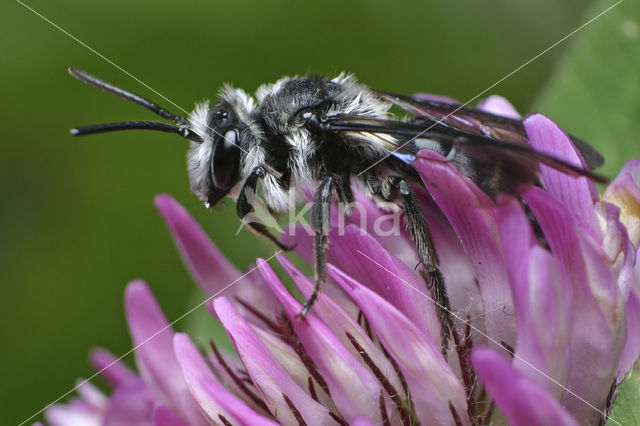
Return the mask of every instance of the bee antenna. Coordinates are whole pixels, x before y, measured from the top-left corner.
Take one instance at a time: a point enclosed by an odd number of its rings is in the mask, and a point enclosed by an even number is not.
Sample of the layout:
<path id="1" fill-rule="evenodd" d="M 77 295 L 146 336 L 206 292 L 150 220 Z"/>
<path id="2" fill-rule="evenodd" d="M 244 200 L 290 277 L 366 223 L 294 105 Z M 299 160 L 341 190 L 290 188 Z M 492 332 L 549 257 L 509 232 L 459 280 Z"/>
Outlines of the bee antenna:
<path id="1" fill-rule="evenodd" d="M 186 126 L 178 126 L 156 121 L 125 121 L 123 122 L 117 122 L 93 125 L 85 126 L 71 129 L 70 133 L 74 136 L 78 136 L 115 131 L 136 129 L 160 131 L 168 133 L 174 133 L 184 138 L 197 143 L 203 143 L 202 137 L 192 131 Z"/>
<path id="2" fill-rule="evenodd" d="M 68 71 L 72 76 L 89 85 L 139 105 L 166 119 L 174 122 L 179 125 L 184 125 L 188 124 L 188 120 L 184 117 L 173 114 L 155 103 L 147 99 L 121 88 L 111 84 L 79 69 L 69 66 Z"/>

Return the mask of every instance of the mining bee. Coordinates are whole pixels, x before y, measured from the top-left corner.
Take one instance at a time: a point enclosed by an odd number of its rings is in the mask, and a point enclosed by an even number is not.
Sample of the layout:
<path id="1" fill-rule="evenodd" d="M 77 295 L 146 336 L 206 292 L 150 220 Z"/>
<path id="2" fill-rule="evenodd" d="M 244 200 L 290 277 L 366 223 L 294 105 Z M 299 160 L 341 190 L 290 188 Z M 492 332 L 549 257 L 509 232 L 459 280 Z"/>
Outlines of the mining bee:
<path id="1" fill-rule="evenodd" d="M 603 158 L 595 149 L 579 139 L 571 137 L 590 169 L 584 169 L 529 147 L 522 121 L 500 116 L 446 101 L 401 95 L 375 90 L 361 84 L 351 75 L 345 74 L 329 79 L 314 75 L 281 78 L 277 83 L 260 86 L 253 97 L 242 90 L 226 86 L 220 91 L 218 103 L 203 102 L 197 105 L 189 117 L 178 116 L 148 100 L 74 68 L 69 68 L 71 75 L 90 85 L 140 105 L 174 124 L 156 121 L 130 121 L 93 125 L 72 129 L 73 136 L 131 129 L 143 129 L 175 133 L 190 141 L 187 161 L 191 190 L 211 207 L 228 195 L 235 197 L 238 215 L 242 220 L 252 212 L 254 197 L 260 181 L 262 197 L 270 212 L 281 212 L 290 208 L 290 193 L 304 187 L 315 189 L 310 221 L 314 232 L 314 290 L 299 315 L 303 318 L 312 306 L 326 277 L 330 206 L 335 194 L 338 203 L 347 204 L 354 202 L 352 184 L 383 205 L 402 207 L 408 229 L 415 246 L 419 263 L 423 266 L 428 287 L 436 304 L 442 328 L 443 351 L 446 351 L 453 322 L 444 279 L 438 268 L 438 256 L 426 222 L 419 208 L 412 185 L 423 185 L 412 164 L 419 149 L 435 150 L 493 199 L 502 193 L 516 194 L 520 184 L 538 184 L 539 163 L 574 176 L 586 176 L 597 181 L 604 180 L 590 171 L 603 164 Z M 282 249 L 289 249 L 260 222 L 250 220 L 245 223 L 252 231 L 271 240 Z M 391 111 L 392 107 L 407 111 L 407 117 L 399 117 Z"/>

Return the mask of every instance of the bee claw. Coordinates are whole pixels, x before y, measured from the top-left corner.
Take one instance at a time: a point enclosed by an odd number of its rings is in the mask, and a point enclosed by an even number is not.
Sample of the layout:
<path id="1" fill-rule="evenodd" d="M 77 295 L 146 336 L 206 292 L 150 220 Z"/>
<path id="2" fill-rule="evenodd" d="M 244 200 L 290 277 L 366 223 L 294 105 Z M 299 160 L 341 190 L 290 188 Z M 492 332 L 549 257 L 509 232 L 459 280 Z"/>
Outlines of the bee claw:
<path id="1" fill-rule="evenodd" d="M 306 321 L 306 317 L 310 311 L 312 306 L 314 302 L 314 298 L 310 298 L 310 299 L 306 301 L 299 313 L 295 316 L 296 320 L 302 321 Z"/>

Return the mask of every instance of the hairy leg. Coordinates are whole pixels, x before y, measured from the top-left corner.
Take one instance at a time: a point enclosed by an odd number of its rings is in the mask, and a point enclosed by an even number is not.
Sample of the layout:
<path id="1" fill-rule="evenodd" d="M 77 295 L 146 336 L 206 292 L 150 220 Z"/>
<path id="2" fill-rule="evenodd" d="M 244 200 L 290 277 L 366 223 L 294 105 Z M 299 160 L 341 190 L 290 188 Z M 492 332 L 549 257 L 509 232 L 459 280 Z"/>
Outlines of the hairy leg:
<path id="1" fill-rule="evenodd" d="M 450 305 L 444 279 L 439 269 L 439 258 L 426 222 L 418 206 L 415 194 L 408 184 L 403 178 L 396 176 L 388 176 L 375 190 L 375 194 L 385 201 L 396 201 L 399 197 L 402 201 L 410 236 L 416 248 L 419 260 L 426 270 L 427 274 L 426 279 L 428 289 L 432 295 L 441 324 L 442 351 L 445 356 L 448 349 L 450 334 L 453 323 Z"/>
<path id="2" fill-rule="evenodd" d="M 337 175 L 329 175 L 322 180 L 315 194 L 314 201 L 311 213 L 311 223 L 315 233 L 314 240 L 314 287 L 313 292 L 303 307 L 299 315 L 302 319 L 308 313 L 318 296 L 322 284 L 326 279 L 327 252 L 329 243 L 328 236 L 330 225 L 330 211 L 332 196 L 335 190 L 340 203 L 349 203 L 353 202 L 353 196 L 348 178 Z"/>

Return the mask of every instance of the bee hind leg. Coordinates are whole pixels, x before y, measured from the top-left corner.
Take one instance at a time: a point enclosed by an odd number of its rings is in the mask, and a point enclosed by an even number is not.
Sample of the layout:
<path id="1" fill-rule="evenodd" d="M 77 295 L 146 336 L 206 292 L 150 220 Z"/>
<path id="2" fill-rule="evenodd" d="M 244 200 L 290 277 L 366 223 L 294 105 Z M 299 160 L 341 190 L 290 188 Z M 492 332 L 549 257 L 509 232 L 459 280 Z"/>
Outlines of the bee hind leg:
<path id="1" fill-rule="evenodd" d="M 237 214 L 241 221 L 255 234 L 271 241 L 283 251 L 291 251 L 295 246 L 290 246 L 283 243 L 275 236 L 271 234 L 265 225 L 254 218 L 248 220 L 244 219 L 254 210 L 253 204 L 257 187 L 258 181 L 263 178 L 266 172 L 261 166 L 257 166 L 253 171 L 246 179 L 240 192 L 236 204 Z"/>
<path id="2" fill-rule="evenodd" d="M 402 199 L 406 220 L 411 238 L 417 251 L 419 260 L 426 270 L 426 284 L 435 304 L 435 308 L 440 320 L 441 328 L 442 353 L 446 356 L 448 349 L 451 330 L 453 326 L 452 312 L 443 276 L 438 268 L 439 262 L 438 255 L 426 222 L 419 208 L 415 194 L 406 181 L 398 176 L 388 176 L 374 190 L 374 194 L 385 201 L 395 201 L 398 197 Z"/>

